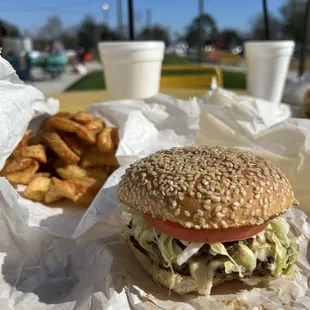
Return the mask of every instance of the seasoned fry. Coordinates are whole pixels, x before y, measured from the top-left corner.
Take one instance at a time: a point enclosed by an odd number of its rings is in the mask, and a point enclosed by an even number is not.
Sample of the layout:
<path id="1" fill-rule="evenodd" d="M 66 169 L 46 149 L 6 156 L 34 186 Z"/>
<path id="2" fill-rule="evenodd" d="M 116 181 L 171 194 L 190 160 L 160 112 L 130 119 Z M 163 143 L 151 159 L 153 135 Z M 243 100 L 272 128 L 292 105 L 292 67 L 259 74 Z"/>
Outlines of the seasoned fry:
<path id="1" fill-rule="evenodd" d="M 97 148 L 102 152 L 110 152 L 114 150 L 114 144 L 112 138 L 112 132 L 113 128 L 109 127 L 106 127 L 100 132 L 97 138 Z"/>
<path id="2" fill-rule="evenodd" d="M 39 132 L 38 131 L 35 135 L 30 137 L 28 141 L 28 145 L 33 145 L 42 144 L 42 138 Z"/>
<path id="3" fill-rule="evenodd" d="M 92 120 L 93 122 L 93 115 L 91 113 L 84 111 L 80 111 L 76 113 L 73 117 L 74 120 L 82 124 L 86 124 L 91 122 Z"/>
<path id="4" fill-rule="evenodd" d="M 79 156 L 81 156 L 84 150 L 84 147 L 77 137 L 71 134 L 67 133 L 60 133 L 60 135 L 63 140 L 72 151 Z"/>
<path id="5" fill-rule="evenodd" d="M 11 183 L 16 185 L 20 184 L 27 185 L 33 178 L 33 177 L 39 168 L 39 163 L 33 160 L 32 164 L 27 168 L 26 169 L 15 172 L 3 174 L 4 177 Z"/>
<path id="6" fill-rule="evenodd" d="M 65 165 L 67 166 L 63 166 L 56 168 L 56 170 L 57 174 L 64 180 L 68 180 L 80 178 L 86 176 L 87 174 L 86 170 L 82 168 L 77 165 Z"/>
<path id="7" fill-rule="evenodd" d="M 25 190 L 23 194 L 24 198 L 30 199 L 34 201 L 44 201 L 44 198 L 48 190 L 51 180 L 50 178 L 41 176 L 37 176 L 31 181 Z"/>
<path id="8" fill-rule="evenodd" d="M 30 166 L 34 162 L 32 159 L 28 158 L 17 159 L 15 158 L 8 158 L 1 172 L 2 175 L 8 173 L 16 172 L 17 171 L 24 170 Z"/>
<path id="9" fill-rule="evenodd" d="M 55 116 L 63 117 L 67 118 L 71 118 L 72 116 L 72 114 L 68 112 L 59 112 L 54 115 Z"/>
<path id="10" fill-rule="evenodd" d="M 63 181 L 55 178 L 53 180 L 56 190 L 60 196 L 63 196 L 84 206 L 88 206 L 94 198 L 100 189 L 100 185 L 95 181 L 97 180 L 88 177 L 84 177 L 76 180 L 67 181 Z"/>
<path id="11" fill-rule="evenodd" d="M 44 198 L 44 202 L 48 204 L 53 203 L 60 200 L 64 198 L 59 192 L 56 185 L 55 184 L 55 180 L 57 180 L 56 178 L 52 178 L 47 191 Z"/>
<path id="12" fill-rule="evenodd" d="M 80 158 L 80 157 L 73 152 L 66 144 L 61 138 L 58 133 L 53 130 L 49 129 L 51 130 L 46 130 L 42 133 L 42 137 L 43 139 L 52 150 L 60 157 L 65 161 L 70 164 L 75 164 L 79 162 Z"/>
<path id="13" fill-rule="evenodd" d="M 103 185 L 106 181 L 108 177 L 108 174 L 105 168 L 106 167 L 94 167 L 92 168 L 86 168 L 86 175 L 91 178 L 95 179 L 98 183 L 99 184 Z"/>
<path id="14" fill-rule="evenodd" d="M 114 152 L 107 153 L 103 153 L 101 152 L 97 149 L 93 148 L 87 152 L 85 152 L 81 158 L 80 164 L 82 168 L 96 167 L 101 166 L 106 166 L 106 165 L 119 167 L 119 165 Z"/>
<path id="15" fill-rule="evenodd" d="M 51 178 L 51 173 L 47 172 L 38 172 L 34 175 L 33 179 L 39 177 Z"/>
<path id="16" fill-rule="evenodd" d="M 95 144 L 96 142 L 96 138 L 94 134 L 90 131 L 88 130 L 82 125 L 69 119 L 63 117 L 51 116 L 46 122 L 48 125 L 57 130 L 63 131 L 66 132 L 74 133 L 82 140 L 86 142 L 91 144 Z"/>
<path id="17" fill-rule="evenodd" d="M 101 132 L 102 130 L 105 126 L 104 122 L 103 120 L 99 118 L 95 118 L 94 120 L 89 123 L 85 125 L 85 129 L 86 128 L 91 131 L 97 133 Z"/>
<path id="18" fill-rule="evenodd" d="M 44 146 L 40 144 L 37 145 L 27 146 L 22 149 L 20 154 L 22 157 L 35 159 L 36 160 L 41 163 L 46 163 L 47 161 L 45 150 Z"/>

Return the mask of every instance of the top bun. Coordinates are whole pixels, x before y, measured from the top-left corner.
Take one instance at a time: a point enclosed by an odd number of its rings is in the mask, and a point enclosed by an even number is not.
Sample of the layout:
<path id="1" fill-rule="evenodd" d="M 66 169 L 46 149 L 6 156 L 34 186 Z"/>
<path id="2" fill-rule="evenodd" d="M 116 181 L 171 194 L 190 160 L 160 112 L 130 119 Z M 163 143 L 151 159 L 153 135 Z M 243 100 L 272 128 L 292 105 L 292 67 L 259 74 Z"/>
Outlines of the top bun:
<path id="1" fill-rule="evenodd" d="M 216 146 L 198 146 L 196 147 L 185 147 L 162 150 L 135 162 L 127 169 L 119 184 L 118 197 L 120 201 L 130 207 L 150 215 L 154 218 L 166 220 L 179 224 L 187 228 L 202 229 L 218 229 L 260 225 L 272 218 L 284 213 L 292 204 L 297 203 L 289 182 L 284 174 L 275 166 L 265 159 L 246 150 Z"/>

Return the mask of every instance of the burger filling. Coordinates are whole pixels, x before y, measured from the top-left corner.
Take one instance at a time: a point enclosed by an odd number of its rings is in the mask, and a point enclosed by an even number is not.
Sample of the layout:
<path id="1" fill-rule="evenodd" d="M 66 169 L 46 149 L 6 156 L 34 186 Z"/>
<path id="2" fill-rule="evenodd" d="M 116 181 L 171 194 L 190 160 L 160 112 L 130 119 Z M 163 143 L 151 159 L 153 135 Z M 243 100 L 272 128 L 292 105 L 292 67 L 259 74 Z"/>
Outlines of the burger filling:
<path id="1" fill-rule="evenodd" d="M 138 249 L 149 257 L 153 264 L 170 270 L 173 278 L 172 287 L 176 277 L 180 275 L 187 275 L 192 277 L 196 281 L 199 293 L 208 295 L 212 287 L 214 277 L 224 279 L 228 276 L 238 279 L 250 285 L 255 285 L 261 277 L 277 277 L 281 275 L 291 275 L 293 265 L 297 258 L 297 252 L 296 243 L 293 236 L 289 232 L 289 226 L 284 217 L 279 217 L 270 221 L 266 230 L 248 239 L 240 241 L 206 244 L 189 242 L 178 240 L 157 231 L 149 225 L 140 214 L 133 214 L 129 227 L 130 240 L 134 245 Z M 154 271 L 153 276 L 154 280 L 157 281 L 157 275 Z"/>

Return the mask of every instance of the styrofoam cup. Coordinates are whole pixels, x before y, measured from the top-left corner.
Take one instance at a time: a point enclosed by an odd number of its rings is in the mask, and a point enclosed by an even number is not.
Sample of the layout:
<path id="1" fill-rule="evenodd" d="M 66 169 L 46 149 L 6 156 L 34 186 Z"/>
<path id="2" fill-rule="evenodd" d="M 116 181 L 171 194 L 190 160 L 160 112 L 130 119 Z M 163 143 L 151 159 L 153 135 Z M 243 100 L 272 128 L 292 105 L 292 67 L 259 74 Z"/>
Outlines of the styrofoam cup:
<path id="1" fill-rule="evenodd" d="M 133 42 L 102 42 L 98 45 L 100 56 L 104 69 L 104 73 L 108 94 L 111 99 L 137 99 L 151 97 L 159 92 L 161 69 L 162 62 L 164 55 L 165 44 L 161 41 L 137 41 Z"/>
<path id="2" fill-rule="evenodd" d="M 247 73 L 247 87 L 249 94 L 255 97 L 264 99 L 274 103 L 279 103 L 281 100 L 288 71 L 289 65 L 293 52 L 295 44 L 293 41 L 252 41 L 245 43 L 245 54 Z"/>

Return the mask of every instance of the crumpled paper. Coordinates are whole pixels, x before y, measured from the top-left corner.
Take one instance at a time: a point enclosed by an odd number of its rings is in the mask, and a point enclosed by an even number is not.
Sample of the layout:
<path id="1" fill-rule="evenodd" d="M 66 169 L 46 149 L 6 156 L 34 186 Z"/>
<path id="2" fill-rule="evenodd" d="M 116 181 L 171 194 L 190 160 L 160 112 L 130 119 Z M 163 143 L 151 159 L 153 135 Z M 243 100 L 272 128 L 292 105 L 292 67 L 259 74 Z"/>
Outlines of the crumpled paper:
<path id="1" fill-rule="evenodd" d="M 187 103 L 165 96 L 156 96 L 147 100 L 147 104 L 142 101 L 130 101 L 99 104 L 90 108 L 92 112 L 104 115 L 110 123 L 120 127 L 121 143 L 117 153 L 122 166 L 109 179 L 95 200 L 94 204 L 83 214 L 69 213 L 70 208 L 52 210 L 46 207 L 19 200 L 18 196 L 4 179 L 0 179 L 0 227 L 2 235 L 0 242 L 1 276 L 0 281 L 0 309 L 218 309 L 263 309 L 262 305 L 267 309 L 310 309 L 308 287 L 309 265 L 306 257 L 310 232 L 307 216 L 299 210 L 291 209 L 287 215 L 293 231 L 296 235 L 301 249 L 301 256 L 298 263 L 299 271 L 294 281 L 283 279 L 272 282 L 269 287 L 250 289 L 236 282 L 232 286 L 221 286 L 215 289 L 210 297 L 191 295 L 187 296 L 169 295 L 167 290 L 157 286 L 138 264 L 119 234 L 124 227 L 121 218 L 122 209 L 118 206 L 115 196 L 115 187 L 127 164 L 158 149 L 179 145 L 196 143 L 215 143 L 217 138 L 219 144 L 240 146 L 264 153 L 286 170 L 290 170 L 297 196 L 302 201 L 301 206 L 305 211 L 310 202 L 305 189 L 309 183 L 309 165 L 310 133 L 309 122 L 289 120 L 265 121 L 259 108 L 244 108 L 246 112 L 243 117 L 236 97 L 228 104 L 225 92 L 215 91 L 204 97 Z M 233 122 L 234 110 L 239 116 L 237 122 Z M 274 107 L 274 118 L 281 113 Z M 59 237 L 67 234 L 76 240 Z M 144 147 L 141 142 L 137 144 L 135 139 L 143 139 Z M 211 102 L 218 95 L 216 105 Z M 293 160 L 295 166 L 287 165 Z M 255 141 L 262 142 L 256 147 Z M 264 140 L 265 134 L 270 138 Z M 124 136 L 127 140 L 121 141 Z"/>
<path id="2" fill-rule="evenodd" d="M 103 118 L 108 126 L 119 127 L 119 145 L 116 155 L 120 163 L 124 167 L 138 158 L 143 157 L 159 149 L 185 145 L 193 144 L 198 130 L 200 108 L 195 100 L 187 101 L 179 100 L 161 94 L 144 101 L 140 100 L 128 100 L 117 102 L 107 102 L 94 105 L 88 109 L 96 116 Z M 53 204 L 53 208 L 24 198 L 18 194 L 5 178 L 0 178 L 0 190 L 6 202 L 25 223 L 32 227 L 38 227 L 54 235 L 74 239 L 80 236 L 102 218 L 112 213 L 115 206 L 115 186 L 118 182 L 112 176 L 98 194 L 88 209 L 76 208 L 69 201 Z M 7 148 L 6 157 L 10 154 L 21 138 L 33 114 L 29 112 L 28 123 L 23 124 L 23 130 L 18 129 L 18 133 L 10 136 L 2 141 L 0 136 L 0 145 L 9 145 L 8 138 L 13 148 Z M 36 117 L 30 124 L 35 131 L 43 118 Z M 23 114 L 23 106 L 16 105 L 20 112 L 20 118 Z M 44 106 L 34 111 L 38 113 L 43 111 Z M 7 114 L 7 123 L 12 118 L 11 114 Z M 33 107 L 30 102 L 29 106 Z"/>

